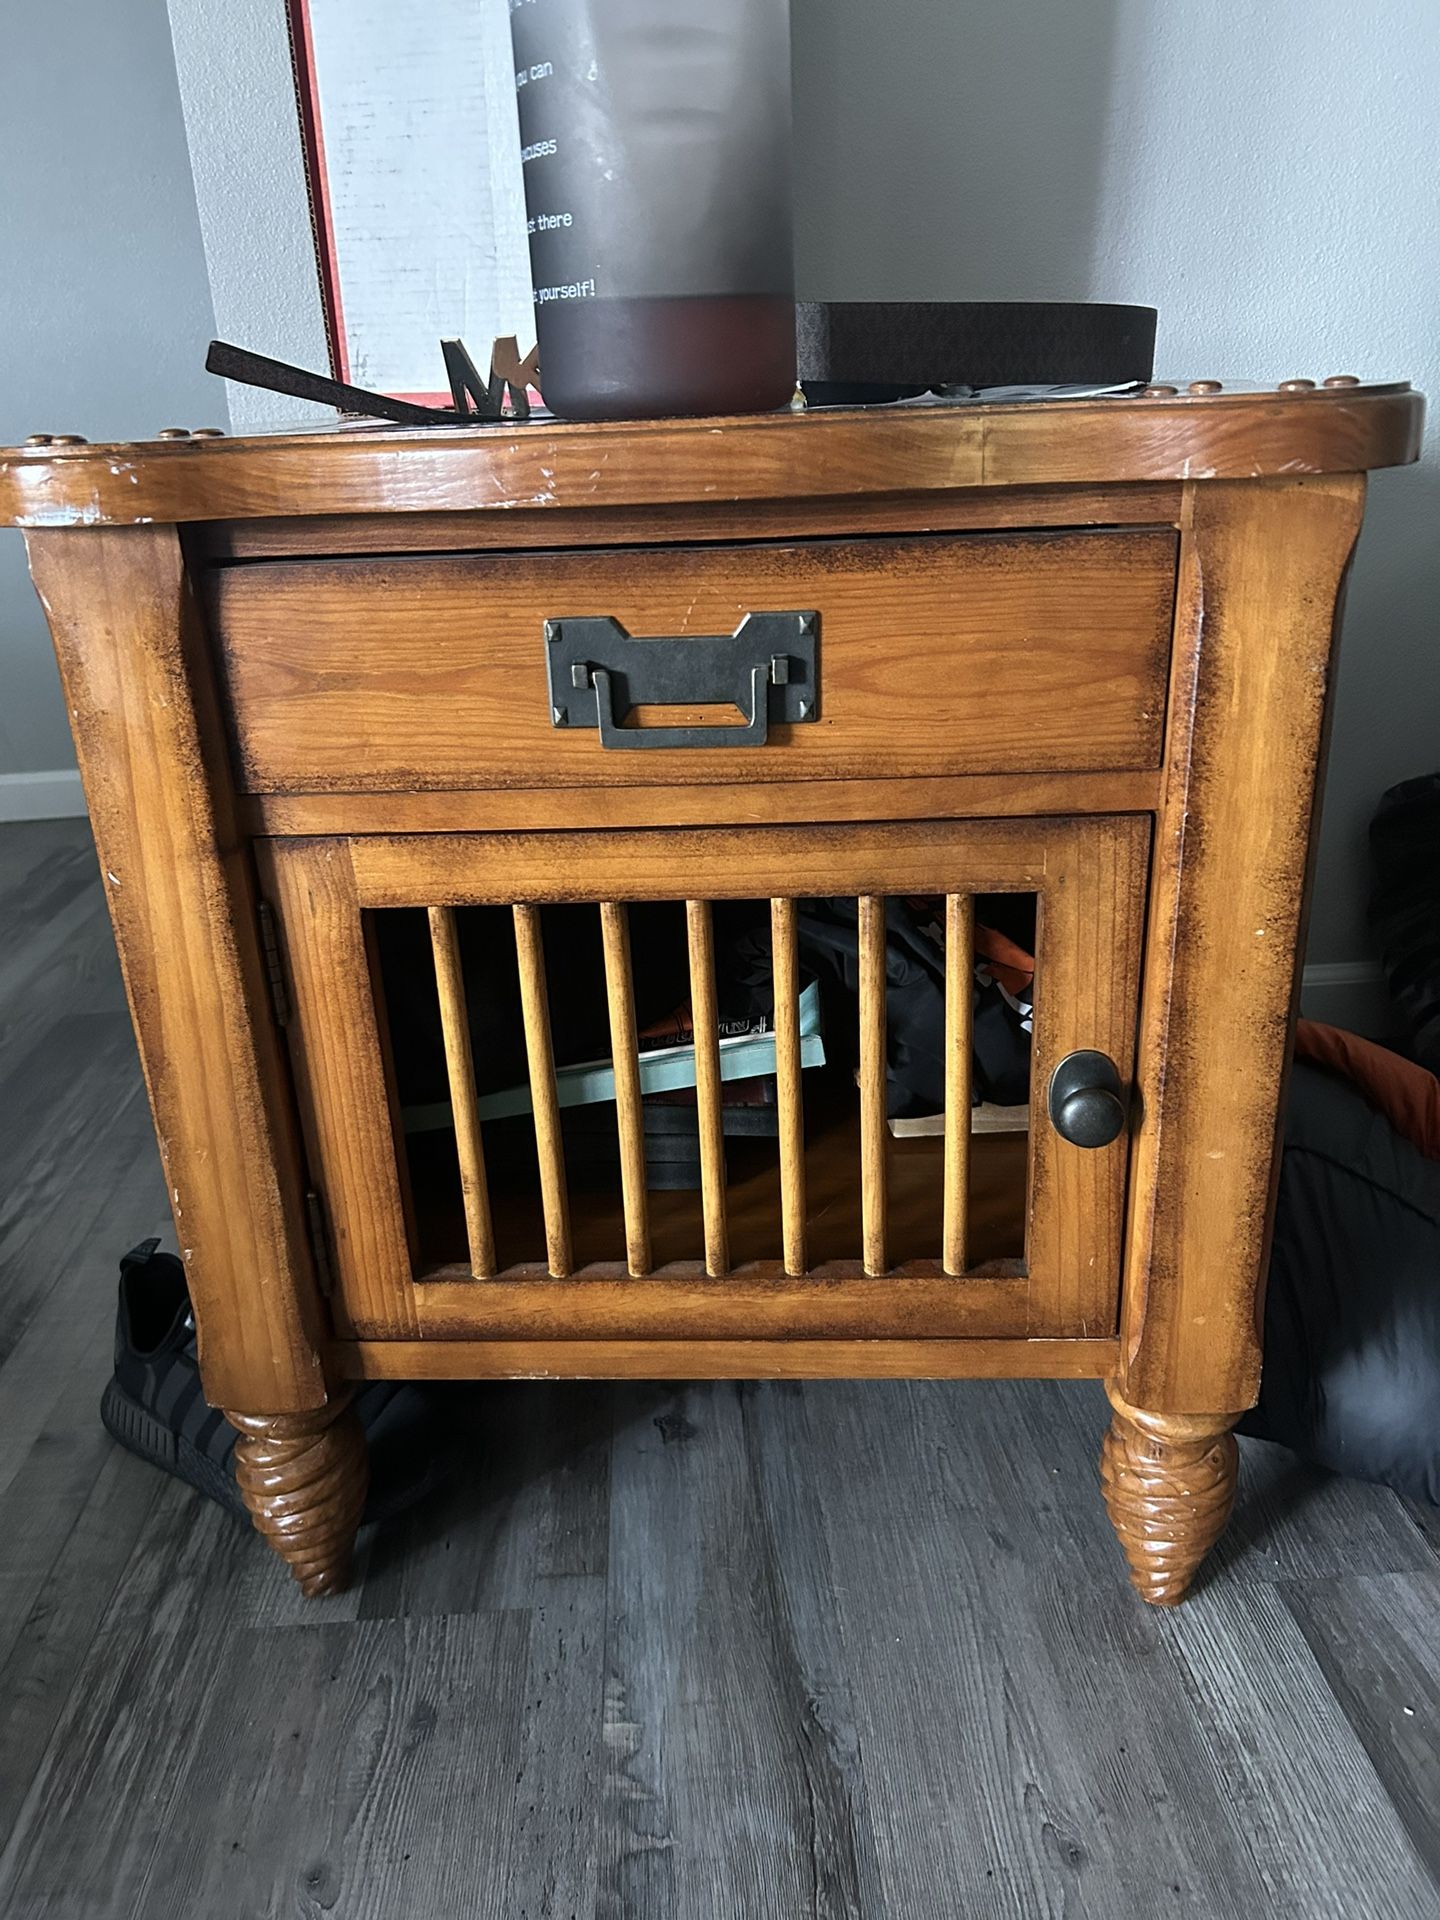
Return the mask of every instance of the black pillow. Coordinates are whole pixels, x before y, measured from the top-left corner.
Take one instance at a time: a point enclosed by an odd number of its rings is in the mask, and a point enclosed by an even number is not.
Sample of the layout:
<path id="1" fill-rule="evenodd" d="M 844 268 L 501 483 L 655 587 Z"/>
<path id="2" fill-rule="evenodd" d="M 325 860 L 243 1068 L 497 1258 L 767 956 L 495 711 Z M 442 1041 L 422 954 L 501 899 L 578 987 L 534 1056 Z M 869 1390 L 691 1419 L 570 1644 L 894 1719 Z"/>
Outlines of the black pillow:
<path id="1" fill-rule="evenodd" d="M 1265 1358 L 1260 1402 L 1239 1430 L 1284 1444 L 1321 1467 L 1384 1484 L 1411 1498 L 1440 1505 L 1440 1163 L 1429 1160 L 1347 1080 L 1323 1067 L 1297 1061 L 1290 1086 L 1265 1317 Z"/>

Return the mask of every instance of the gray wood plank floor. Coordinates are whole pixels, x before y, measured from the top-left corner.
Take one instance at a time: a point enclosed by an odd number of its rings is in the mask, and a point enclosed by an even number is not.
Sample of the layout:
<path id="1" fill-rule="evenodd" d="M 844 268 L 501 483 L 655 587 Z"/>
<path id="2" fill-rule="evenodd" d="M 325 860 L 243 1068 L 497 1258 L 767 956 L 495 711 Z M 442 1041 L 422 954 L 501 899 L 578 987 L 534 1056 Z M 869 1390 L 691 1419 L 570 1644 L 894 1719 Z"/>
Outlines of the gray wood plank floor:
<path id="1" fill-rule="evenodd" d="M 1385 1492 L 1314 1474 L 1277 1449 L 1245 1443 L 1238 1516 L 1193 1600 L 1173 1615 L 1148 1612 L 1131 1596 L 1099 1502 L 1094 1462 L 1105 1411 L 1097 1389 L 1046 1384 L 513 1385 L 466 1391 L 475 1436 L 465 1471 L 424 1508 L 364 1543 L 357 1586 L 332 1602 L 303 1603 L 256 1537 L 109 1444 L 95 1414 L 111 1337 L 115 1260 L 132 1240 L 169 1222 L 89 840 L 81 822 L 0 828 L 0 1913 L 13 1920 L 236 1920 L 329 1915 L 345 1920 L 791 1920 L 1279 1915 L 1384 1920 L 1440 1915 L 1440 1526 Z"/>

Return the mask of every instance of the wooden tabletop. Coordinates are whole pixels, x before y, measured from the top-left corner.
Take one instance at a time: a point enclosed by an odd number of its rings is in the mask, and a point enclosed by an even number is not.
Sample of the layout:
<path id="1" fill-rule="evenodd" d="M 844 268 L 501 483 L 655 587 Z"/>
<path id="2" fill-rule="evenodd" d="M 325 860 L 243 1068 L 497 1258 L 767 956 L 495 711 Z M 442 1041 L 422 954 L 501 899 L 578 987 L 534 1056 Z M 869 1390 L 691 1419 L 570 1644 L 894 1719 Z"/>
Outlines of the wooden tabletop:
<path id="1" fill-rule="evenodd" d="M 70 435 L 37 435 L 23 448 L 0 451 L 0 524 L 55 528 L 341 514 L 603 507 L 930 492 L 969 488 L 1222 479 L 1357 471 L 1412 462 L 1419 454 L 1424 400 L 1405 383 L 1365 384 L 1339 375 L 1322 384 L 1294 379 L 1264 391 L 1227 389 L 1212 381 L 1093 399 L 826 409 L 729 418 L 593 424 L 554 421 L 438 429 L 361 425 L 266 437 L 229 438 L 212 430 L 165 429 L 156 440 L 91 446 Z"/>

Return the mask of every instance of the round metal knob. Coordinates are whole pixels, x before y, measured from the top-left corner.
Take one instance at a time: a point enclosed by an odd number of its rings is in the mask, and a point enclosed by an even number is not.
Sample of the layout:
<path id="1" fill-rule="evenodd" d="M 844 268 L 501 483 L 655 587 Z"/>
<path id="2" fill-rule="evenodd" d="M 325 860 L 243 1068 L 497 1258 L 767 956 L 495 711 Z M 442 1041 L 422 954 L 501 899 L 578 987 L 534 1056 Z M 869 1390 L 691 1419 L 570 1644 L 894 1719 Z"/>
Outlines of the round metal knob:
<path id="1" fill-rule="evenodd" d="M 179 427 L 169 427 L 161 429 L 155 437 L 160 440 L 168 441 L 189 439 L 191 435 L 189 428 Z"/>
<path id="2" fill-rule="evenodd" d="M 1296 378 L 1283 381 L 1279 384 L 1278 391 L 1283 394 L 1291 394 L 1304 393 L 1314 390 L 1316 384 L 1314 380 L 1307 378 Z"/>
<path id="3" fill-rule="evenodd" d="M 1325 387 L 1330 389 L 1355 387 L 1361 384 L 1358 376 L 1348 375 L 1328 376 L 1323 383 Z"/>
<path id="4" fill-rule="evenodd" d="M 1178 390 L 1177 386 L 1166 384 L 1152 384 L 1145 387 L 1140 397 L 1151 398 L 1169 397 L 1177 394 Z"/>
<path id="5" fill-rule="evenodd" d="M 1189 385 L 1188 392 L 1193 395 L 1201 395 L 1218 393 L 1223 390 L 1223 384 L 1219 381 L 1206 379 L 1193 381 Z"/>
<path id="6" fill-rule="evenodd" d="M 1053 1126 L 1062 1138 L 1074 1146 L 1090 1149 L 1105 1147 L 1117 1139 L 1125 1127 L 1126 1113 L 1118 1070 L 1109 1056 L 1094 1050 L 1079 1050 L 1064 1057 L 1053 1070 L 1048 1096 L 1048 1111 Z"/>

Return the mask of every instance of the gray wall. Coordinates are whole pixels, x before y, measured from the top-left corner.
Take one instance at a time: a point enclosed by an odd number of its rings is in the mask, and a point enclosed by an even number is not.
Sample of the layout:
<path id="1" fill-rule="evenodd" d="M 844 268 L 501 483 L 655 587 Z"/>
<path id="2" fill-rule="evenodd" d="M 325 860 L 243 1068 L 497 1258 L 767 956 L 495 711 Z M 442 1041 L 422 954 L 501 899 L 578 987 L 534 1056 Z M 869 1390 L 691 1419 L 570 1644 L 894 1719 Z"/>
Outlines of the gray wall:
<path id="1" fill-rule="evenodd" d="M 38 432 L 78 432 L 93 440 L 147 436 L 166 424 L 228 424 L 222 384 L 202 371 L 213 322 L 164 0 L 55 0 L 4 7 L 3 36 L 4 111 L 0 125 L 0 446 Z M 48 636 L 27 576 L 20 534 L 0 529 L 0 775 L 73 768 L 74 760 Z"/>
<path id="2" fill-rule="evenodd" d="M 1086 298 L 1142 301 L 1159 307 L 1159 370 L 1189 377 L 1406 376 L 1440 400 L 1440 5 L 1434 0 L 1112 0 L 1016 0 L 1006 7 L 919 0 L 793 0 L 798 148 L 797 269 L 801 294 L 823 298 Z M 1386 785 L 1440 765 L 1440 473 L 1432 424 L 1421 469 L 1378 474 L 1350 591 L 1310 947 L 1312 963 L 1363 962 L 1371 948 L 1364 924 L 1365 822 Z"/>

